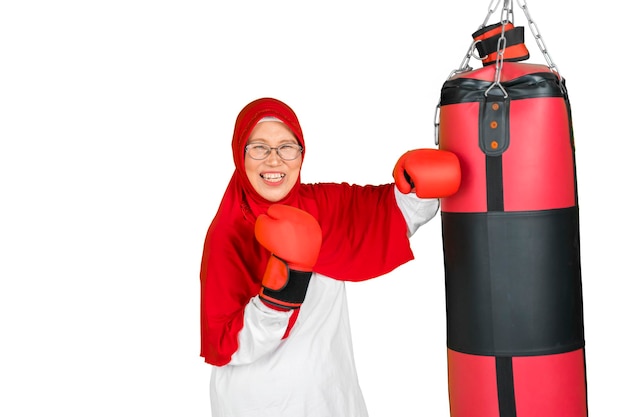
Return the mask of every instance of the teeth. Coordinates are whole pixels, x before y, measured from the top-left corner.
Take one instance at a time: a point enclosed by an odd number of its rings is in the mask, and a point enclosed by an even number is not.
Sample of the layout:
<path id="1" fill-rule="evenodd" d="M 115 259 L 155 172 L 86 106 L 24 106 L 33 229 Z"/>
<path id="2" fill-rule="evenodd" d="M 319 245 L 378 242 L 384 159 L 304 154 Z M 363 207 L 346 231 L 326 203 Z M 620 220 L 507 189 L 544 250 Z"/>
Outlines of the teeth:
<path id="1" fill-rule="evenodd" d="M 264 173 L 266 174 L 261 174 L 261 175 L 265 180 L 270 181 L 278 181 L 282 179 L 285 175 L 284 173 Z"/>

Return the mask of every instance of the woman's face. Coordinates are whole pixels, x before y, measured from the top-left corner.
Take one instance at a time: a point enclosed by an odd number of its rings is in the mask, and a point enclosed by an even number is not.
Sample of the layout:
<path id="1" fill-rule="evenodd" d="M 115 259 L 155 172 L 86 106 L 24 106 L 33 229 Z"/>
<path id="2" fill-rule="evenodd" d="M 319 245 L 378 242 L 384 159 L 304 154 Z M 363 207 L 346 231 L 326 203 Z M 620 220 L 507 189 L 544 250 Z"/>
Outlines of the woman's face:
<path id="1" fill-rule="evenodd" d="M 270 202 L 276 202 L 284 198 L 291 190 L 298 178 L 302 162 L 302 157 L 300 153 L 295 160 L 282 160 L 274 148 L 268 157 L 262 160 L 255 160 L 246 153 L 244 158 L 247 177 L 257 193 Z M 298 145 L 296 137 L 286 125 L 277 121 L 267 121 L 256 124 L 246 144 L 263 144 L 273 148 L 288 143 Z"/>

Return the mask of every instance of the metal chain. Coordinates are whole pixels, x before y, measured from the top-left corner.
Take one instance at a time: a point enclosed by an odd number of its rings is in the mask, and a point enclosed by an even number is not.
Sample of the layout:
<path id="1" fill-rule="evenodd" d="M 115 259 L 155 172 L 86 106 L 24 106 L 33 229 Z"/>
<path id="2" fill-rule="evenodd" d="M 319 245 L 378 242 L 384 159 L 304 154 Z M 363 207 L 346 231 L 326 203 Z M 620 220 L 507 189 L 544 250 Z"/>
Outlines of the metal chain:
<path id="1" fill-rule="evenodd" d="M 564 89 L 562 77 L 561 77 L 556 65 L 547 50 L 547 48 L 539 31 L 538 27 L 530 15 L 530 14 L 526 0 L 517 0 L 518 5 L 524 13 L 528 22 L 529 27 L 537 44 L 547 63 L 550 70 L 558 77 L 560 84 L 561 90 Z"/>
<path id="2" fill-rule="evenodd" d="M 506 36 L 505 38 L 506 26 L 508 23 L 512 23 L 513 10 L 510 4 L 510 0 L 505 0 L 502 9 L 500 22 L 501 24 L 501 32 L 499 40 L 498 38 L 497 53 L 495 64 L 495 70 L 494 81 L 489 88 L 485 91 L 484 95 L 487 96 L 494 87 L 498 87 L 504 93 L 504 98 L 509 97 L 507 92 L 500 82 L 501 78 L 502 65 L 504 61 L 504 54 L 506 46 Z"/>
<path id="3" fill-rule="evenodd" d="M 469 62 L 472 57 L 480 60 L 480 57 L 474 55 L 476 44 L 480 41 L 473 41 L 470 46 L 458 69 L 453 70 L 448 77 L 448 79 L 459 73 L 467 72 L 472 70 L 472 67 L 469 66 Z M 487 14 L 483 22 L 478 28 L 477 30 L 484 28 L 487 24 L 492 15 L 499 5 L 501 0 L 491 0 L 488 10 Z"/>
<path id="4" fill-rule="evenodd" d="M 498 7 L 501 0 L 492 0 L 491 0 L 488 11 L 488 13 L 485 19 L 482 24 L 479 28 L 480 29 L 486 26 L 490 18 L 493 13 L 497 8 Z M 496 4 L 494 5 L 493 6 L 494 2 L 495 1 Z"/>

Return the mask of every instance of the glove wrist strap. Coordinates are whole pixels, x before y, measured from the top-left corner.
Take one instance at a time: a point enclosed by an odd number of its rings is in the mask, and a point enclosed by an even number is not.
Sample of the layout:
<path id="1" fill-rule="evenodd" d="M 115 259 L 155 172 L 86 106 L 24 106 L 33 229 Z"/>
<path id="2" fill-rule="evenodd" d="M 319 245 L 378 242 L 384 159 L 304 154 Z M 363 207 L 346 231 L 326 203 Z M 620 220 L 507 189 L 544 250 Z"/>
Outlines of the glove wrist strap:
<path id="1" fill-rule="evenodd" d="M 312 272 L 307 272 L 288 269 L 288 282 L 279 290 L 273 290 L 265 286 L 262 287 L 259 295 L 262 301 L 271 307 L 277 307 L 280 309 L 295 309 L 299 308 L 305 298 Z"/>

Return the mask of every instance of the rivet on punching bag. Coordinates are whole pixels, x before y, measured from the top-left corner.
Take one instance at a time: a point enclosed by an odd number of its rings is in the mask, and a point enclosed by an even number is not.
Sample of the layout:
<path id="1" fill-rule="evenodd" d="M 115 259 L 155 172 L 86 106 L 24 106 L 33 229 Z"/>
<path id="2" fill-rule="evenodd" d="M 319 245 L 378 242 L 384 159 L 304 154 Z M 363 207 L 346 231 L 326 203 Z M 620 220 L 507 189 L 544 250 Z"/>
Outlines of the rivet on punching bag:
<path id="1" fill-rule="evenodd" d="M 570 105 L 564 80 L 555 67 L 521 62 L 529 57 L 521 31 L 506 20 L 497 24 L 482 28 L 472 35 L 484 65 L 478 69 L 464 67 L 454 72 L 443 84 L 437 112 L 437 141 L 439 148 L 455 153 L 460 161 L 462 176 L 460 188 L 455 194 L 441 200 L 441 212 L 445 268 L 449 403 L 451 417 L 584 417 L 588 415 L 580 256 L 578 200 L 573 132 Z M 514 43 L 520 32 L 523 43 Z M 551 64 L 547 51 L 542 51 Z"/>

